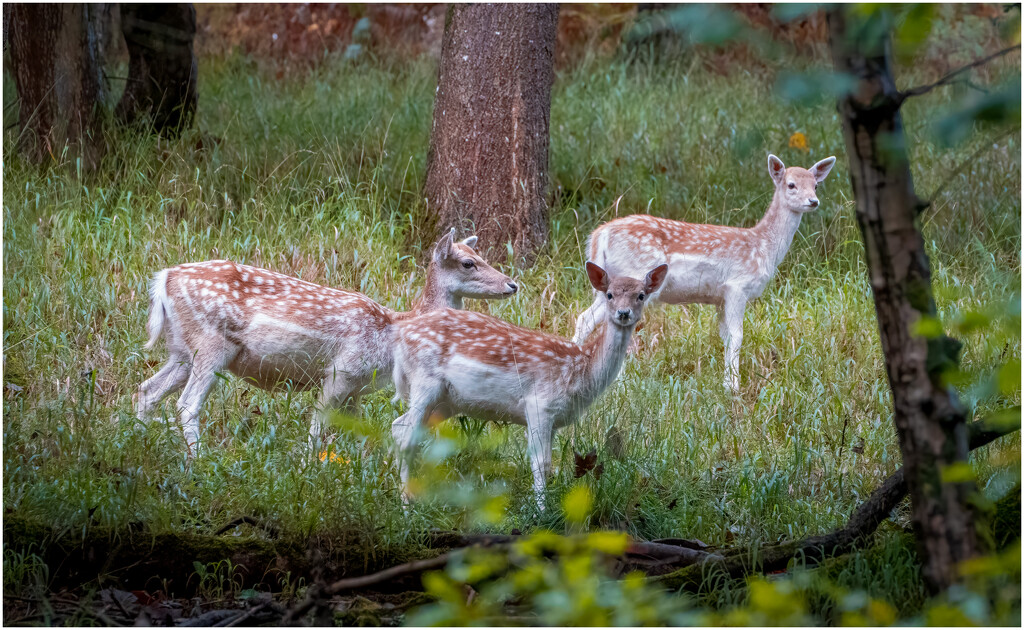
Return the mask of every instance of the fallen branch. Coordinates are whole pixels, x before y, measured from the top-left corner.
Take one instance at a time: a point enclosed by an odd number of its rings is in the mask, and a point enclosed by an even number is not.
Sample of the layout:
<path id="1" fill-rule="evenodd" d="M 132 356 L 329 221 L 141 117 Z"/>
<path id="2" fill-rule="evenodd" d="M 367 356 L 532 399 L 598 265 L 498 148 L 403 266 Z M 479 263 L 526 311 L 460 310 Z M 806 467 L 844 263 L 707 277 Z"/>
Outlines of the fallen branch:
<path id="1" fill-rule="evenodd" d="M 273 538 L 279 538 L 279 531 L 273 526 L 264 522 L 261 520 L 251 516 L 241 516 L 231 521 L 216 531 L 213 535 L 219 536 L 242 524 L 247 524 L 261 529 Z"/>
<path id="2" fill-rule="evenodd" d="M 724 574 L 734 578 L 753 573 L 769 573 L 785 569 L 793 558 L 802 557 L 807 564 L 816 564 L 827 558 L 850 551 L 869 537 L 899 504 L 909 491 L 901 468 L 883 482 L 851 516 L 844 528 L 831 533 L 765 547 L 755 551 L 737 550 L 717 556 L 713 554 L 708 560 L 653 579 L 671 588 L 698 588 L 705 580 L 705 573 L 709 571 Z M 1011 424 L 981 420 L 968 425 L 969 433 L 969 447 L 972 451 L 1020 429 L 1019 423 Z"/>
<path id="3" fill-rule="evenodd" d="M 307 613 L 315 607 L 318 601 L 330 598 L 343 592 L 380 584 L 401 576 L 445 567 L 453 553 L 446 553 L 433 558 L 415 561 L 396 566 L 370 575 L 343 579 L 320 589 L 310 588 L 310 592 L 303 601 L 288 611 L 282 621 L 282 625 L 293 625 Z"/>

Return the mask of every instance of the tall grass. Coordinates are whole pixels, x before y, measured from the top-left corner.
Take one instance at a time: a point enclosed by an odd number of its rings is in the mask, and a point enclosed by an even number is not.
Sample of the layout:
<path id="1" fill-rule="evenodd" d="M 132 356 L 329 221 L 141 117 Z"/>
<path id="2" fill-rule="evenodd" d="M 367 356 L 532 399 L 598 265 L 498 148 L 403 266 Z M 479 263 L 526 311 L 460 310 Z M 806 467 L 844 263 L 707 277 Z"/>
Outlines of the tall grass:
<path id="1" fill-rule="evenodd" d="M 196 151 L 197 132 L 170 142 L 118 131 L 99 172 L 79 180 L 64 166 L 38 170 L 19 159 L 9 130 L 4 147 L 4 512 L 41 520 L 67 535 L 143 522 L 154 531 L 208 531 L 238 515 L 259 514 L 295 537 L 364 532 L 367 554 L 412 544 L 427 528 L 467 526 L 466 498 L 508 495 L 494 528 L 562 527 L 558 511 L 536 512 L 522 429 L 464 421 L 443 424 L 425 455 L 451 484 L 447 493 L 402 509 L 387 429 L 400 412 L 387 389 L 364 400 L 365 420 L 347 421 L 335 444 L 338 459 L 322 461 L 304 445 L 315 398 L 310 393 L 265 393 L 227 375 L 210 399 L 204 421 L 209 447 L 189 468 L 166 401 L 163 418 L 140 420 L 131 411 L 131 394 L 165 359 L 162 348 L 145 353 L 146 283 L 153 271 L 178 263 L 218 257 L 254 264 L 327 285 L 356 289 L 395 309 L 408 308 L 421 285 L 424 238 L 417 226 L 436 70 L 430 62 L 327 64 L 311 73 L 277 79 L 243 57 L 201 61 L 198 121 L 205 149 Z M 597 503 L 589 526 L 621 528 L 643 538 L 681 536 L 718 544 L 769 542 L 833 529 L 900 463 L 888 387 L 848 180 L 840 122 L 831 104 L 795 108 L 775 98 L 770 76 L 740 72 L 724 77 L 684 63 L 653 66 L 605 61 L 586 63 L 557 77 L 551 109 L 551 240 L 535 267 L 520 270 L 511 258 L 494 261 L 520 280 L 521 294 L 506 302 L 472 306 L 518 324 L 571 336 L 575 316 L 590 303 L 581 247 L 589 231 L 616 213 L 647 212 L 672 218 L 750 226 L 764 213 L 772 192 L 764 153 L 803 167 L 834 153 L 840 160 L 819 193 L 822 209 L 806 217 L 775 279 L 745 316 L 741 395 L 735 401 L 721 390 L 722 352 L 712 308 L 652 308 L 638 349 L 606 395 L 575 426 L 558 432 L 549 494 L 553 504 L 573 484 L 590 484 Z M 954 176 L 954 167 L 989 142 L 994 132 L 981 128 L 962 147 L 939 148 L 926 124 L 950 99 L 940 91 L 913 103 L 906 112 L 916 188 L 926 194 L 951 181 L 923 217 L 940 314 L 947 325 L 962 311 L 1020 307 L 1020 134 L 1010 134 Z M 1020 332 L 997 326 L 964 337 L 963 365 L 979 374 L 1020 356 Z M 1013 437 L 976 455 L 977 472 L 991 494 L 1019 475 L 1019 438 Z M 1001 397 L 980 389 L 965 396 L 972 412 L 982 414 L 1020 403 L 1020 390 Z M 574 478 L 573 453 L 596 449 L 604 474 Z M 807 134 L 809 153 L 787 146 L 794 132 Z"/>

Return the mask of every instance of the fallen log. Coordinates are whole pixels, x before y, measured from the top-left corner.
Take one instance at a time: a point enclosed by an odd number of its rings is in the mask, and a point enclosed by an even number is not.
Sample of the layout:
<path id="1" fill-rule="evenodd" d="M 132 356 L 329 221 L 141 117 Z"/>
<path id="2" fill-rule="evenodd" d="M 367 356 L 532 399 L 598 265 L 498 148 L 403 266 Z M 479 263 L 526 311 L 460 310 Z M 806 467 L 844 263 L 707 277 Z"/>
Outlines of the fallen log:
<path id="1" fill-rule="evenodd" d="M 756 550 L 735 550 L 693 565 L 651 579 L 671 588 L 698 589 L 709 575 L 719 574 L 734 578 L 755 573 L 769 573 L 786 569 L 792 559 L 800 557 L 809 565 L 814 565 L 827 558 L 848 552 L 867 539 L 900 503 L 908 492 L 902 467 L 878 487 L 864 503 L 853 512 L 845 527 L 831 533 L 763 547 Z M 982 420 L 969 425 L 969 446 L 972 451 L 1020 429 L 1019 421 L 1015 424 Z"/>

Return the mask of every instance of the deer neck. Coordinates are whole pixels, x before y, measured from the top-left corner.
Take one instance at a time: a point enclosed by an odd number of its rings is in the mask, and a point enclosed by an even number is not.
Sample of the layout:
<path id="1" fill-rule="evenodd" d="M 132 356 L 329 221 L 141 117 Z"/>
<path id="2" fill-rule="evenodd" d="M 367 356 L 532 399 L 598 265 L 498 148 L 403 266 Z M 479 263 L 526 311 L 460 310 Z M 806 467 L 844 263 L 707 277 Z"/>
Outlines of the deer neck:
<path id="1" fill-rule="evenodd" d="M 584 352 L 588 359 L 586 367 L 586 373 L 580 378 L 581 394 L 588 397 L 595 398 L 614 382 L 624 362 L 628 347 L 634 327 L 624 328 L 605 321 L 601 334 L 592 338 L 584 347 Z"/>
<path id="2" fill-rule="evenodd" d="M 463 309 L 463 298 L 453 292 L 439 280 L 440 272 L 436 263 L 432 260 L 428 266 L 425 285 L 419 297 L 414 304 L 412 311 L 416 313 L 421 313 L 439 310 L 444 308 Z"/>
<path id="3" fill-rule="evenodd" d="M 777 189 L 766 213 L 753 229 L 759 238 L 761 252 L 773 271 L 781 263 L 791 245 L 796 232 L 801 222 L 802 214 L 790 211 L 783 202 L 783 189 Z"/>

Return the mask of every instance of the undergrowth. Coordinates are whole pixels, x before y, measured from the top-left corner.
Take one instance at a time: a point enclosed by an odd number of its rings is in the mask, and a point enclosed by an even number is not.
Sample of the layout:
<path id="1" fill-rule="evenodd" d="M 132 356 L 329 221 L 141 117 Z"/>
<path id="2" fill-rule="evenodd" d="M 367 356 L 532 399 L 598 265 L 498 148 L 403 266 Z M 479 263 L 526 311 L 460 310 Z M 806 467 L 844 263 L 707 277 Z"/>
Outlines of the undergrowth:
<path id="1" fill-rule="evenodd" d="M 5 132 L 3 176 L 4 513 L 52 524 L 59 536 L 81 536 L 100 525 L 116 531 L 142 522 L 151 531 L 211 531 L 239 515 L 255 515 L 300 538 L 366 531 L 380 551 L 415 545 L 429 528 L 565 530 L 560 511 L 536 511 L 522 428 L 453 420 L 437 426 L 423 458 L 434 465 L 436 490 L 403 512 L 390 442 L 389 425 L 400 413 L 389 388 L 364 399 L 364 419 L 340 418 L 333 456 L 321 458 L 305 446 L 315 396 L 287 391 L 269 394 L 227 375 L 206 404 L 205 438 L 211 446 L 189 467 L 168 399 L 161 418 L 141 420 L 132 413 L 131 394 L 165 359 L 164 349 L 145 352 L 146 286 L 152 272 L 183 262 L 226 257 L 327 285 L 356 289 L 394 309 L 408 309 L 421 286 L 423 250 L 431 244 L 417 228 L 436 70 L 430 61 L 328 63 L 306 75 L 276 78 L 243 57 L 200 60 L 198 130 L 171 141 L 116 131 L 99 172 L 79 179 L 67 164 L 31 167 L 15 153 L 16 129 Z M 507 302 L 470 305 L 515 323 L 570 337 L 575 317 L 590 301 L 581 248 L 590 230 L 616 214 L 643 212 L 691 221 L 750 226 L 764 213 L 772 193 L 765 152 L 802 167 L 834 154 L 838 165 L 819 191 L 822 208 L 806 217 L 775 279 L 745 314 L 740 394 L 735 400 L 721 391 L 722 351 L 711 307 L 651 308 L 639 343 L 618 380 L 576 425 L 557 433 L 548 501 L 556 506 L 570 489 L 586 484 L 594 498 L 587 529 L 620 529 L 638 538 L 685 537 L 716 545 L 766 543 L 833 530 L 900 463 L 889 392 L 851 195 L 840 122 L 832 104 L 797 107 L 775 98 L 770 75 L 739 72 L 724 76 L 684 63 L 655 66 L 595 60 L 562 73 L 554 86 L 551 115 L 551 239 L 535 266 L 522 270 L 510 256 L 492 261 L 519 281 L 521 293 Z M 908 104 L 905 114 L 916 189 L 924 195 L 943 189 L 922 217 L 941 320 L 949 328 L 966 311 L 992 312 L 996 323 L 963 335 L 962 366 L 971 374 L 962 398 L 974 417 L 1020 405 L 1020 384 L 1003 392 L 971 384 L 1006 362 L 1020 362 L 1020 136 L 980 127 L 963 146 L 939 147 L 927 124 L 951 97 L 941 90 Z M 893 551 L 881 567 L 854 559 L 839 577 L 847 583 L 869 584 L 893 606 L 920 605 L 912 559 Z M 1019 437 L 1013 436 L 973 455 L 974 470 L 989 498 L 997 499 L 1019 480 Z M 32 585 L 45 578 L 31 552 L 5 549 L 5 557 Z M 574 454 L 596 450 L 601 468 L 575 478 Z M 898 528 L 909 522 L 905 504 L 891 517 Z M 807 150 L 789 144 L 797 131 L 807 139 Z M 206 589 L 227 588 L 197 574 Z M 906 67 L 900 77 L 922 80 Z"/>

